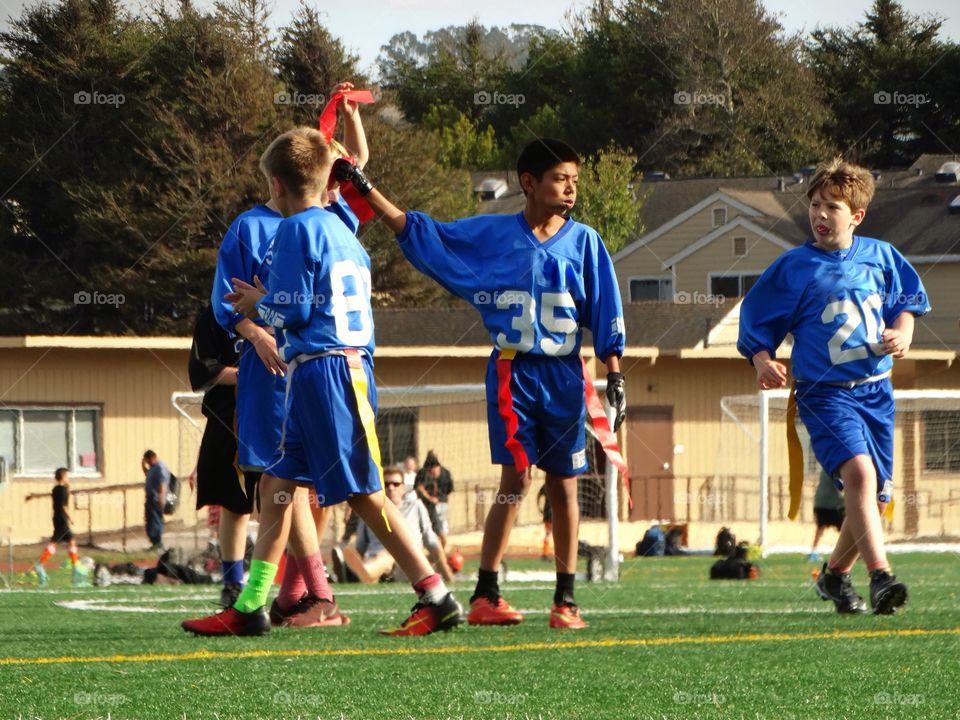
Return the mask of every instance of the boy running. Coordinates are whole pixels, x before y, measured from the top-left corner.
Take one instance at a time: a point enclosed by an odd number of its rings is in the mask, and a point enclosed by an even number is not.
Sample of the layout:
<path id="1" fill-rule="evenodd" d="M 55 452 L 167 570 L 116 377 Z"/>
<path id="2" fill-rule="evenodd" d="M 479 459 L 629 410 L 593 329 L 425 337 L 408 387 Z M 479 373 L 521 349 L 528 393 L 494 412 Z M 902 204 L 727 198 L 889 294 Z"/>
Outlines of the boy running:
<path id="1" fill-rule="evenodd" d="M 44 566 L 47 561 L 56 553 L 57 547 L 61 542 L 69 545 L 69 556 L 73 573 L 72 580 L 74 585 L 84 584 L 85 576 L 78 565 L 79 559 L 77 545 L 71 529 L 72 519 L 69 513 L 69 470 L 61 467 L 55 471 L 55 485 L 52 490 L 53 520 L 53 534 L 49 543 L 34 566 L 41 587 L 45 587 L 50 582 Z"/>
<path id="2" fill-rule="evenodd" d="M 547 491 L 553 510 L 557 581 L 549 623 L 551 628 L 586 628 L 574 598 L 579 518 L 577 475 L 587 470 L 585 446 L 585 382 L 579 353 L 583 326 L 591 329 L 596 355 L 608 369 L 608 398 L 617 411 L 616 431 L 625 414 L 624 385 L 619 364 L 625 341 L 620 295 L 612 263 L 598 232 L 567 217 L 576 200 L 580 158 L 571 146 L 558 140 L 542 139 L 530 143 L 519 155 L 517 173 L 527 201 L 523 211 L 513 216 L 491 215 L 440 223 L 419 212 L 402 213 L 351 166 L 338 164 L 339 175 L 350 178 L 392 230 L 409 262 L 455 295 L 475 305 L 494 343 L 486 378 L 489 435 L 492 462 L 502 466 L 499 493 L 486 519 L 478 580 L 467 621 L 479 625 L 517 625 L 523 618 L 500 594 L 498 573 L 521 502 L 531 483 L 530 466 L 535 465 L 546 472 Z"/>
<path id="3" fill-rule="evenodd" d="M 926 293 L 917 272 L 895 248 L 880 240 L 854 235 L 875 192 L 874 178 L 867 169 L 836 159 L 819 167 L 808 191 L 810 224 L 814 236 L 802 246 L 786 252 L 767 269 L 742 302 L 738 349 L 755 367 L 760 389 L 780 388 L 787 384 L 787 368 L 774 357 L 787 332 L 793 334 L 792 368 L 798 413 L 809 433 L 816 459 L 844 490 L 845 514 L 837 544 L 817 582 L 818 593 L 834 602 L 838 613 L 865 613 L 867 606 L 851 585 L 850 571 L 861 555 L 870 574 L 870 600 L 875 614 L 890 614 L 907 602 L 907 587 L 892 574 L 884 546 L 881 514 L 892 495 L 894 402 L 890 376 L 894 358 L 904 358 L 912 342 L 914 318 L 930 311 Z"/>

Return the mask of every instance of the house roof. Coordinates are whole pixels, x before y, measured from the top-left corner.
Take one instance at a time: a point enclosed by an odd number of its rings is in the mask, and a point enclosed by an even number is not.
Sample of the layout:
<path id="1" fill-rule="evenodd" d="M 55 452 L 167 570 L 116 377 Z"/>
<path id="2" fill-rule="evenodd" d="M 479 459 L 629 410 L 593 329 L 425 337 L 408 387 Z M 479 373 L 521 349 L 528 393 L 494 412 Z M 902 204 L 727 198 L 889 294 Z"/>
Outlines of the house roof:
<path id="1" fill-rule="evenodd" d="M 923 155 L 909 170 L 882 172 L 874 199 L 860 228 L 860 234 L 880 238 L 892 244 L 909 257 L 942 258 L 951 261 L 960 261 L 960 215 L 948 213 L 949 203 L 960 194 L 960 185 L 936 183 L 933 175 L 943 162 L 951 160 L 953 156 Z M 718 192 L 759 212 L 760 216 L 752 218 L 752 222 L 769 232 L 797 246 L 809 237 L 806 190 L 808 185 L 788 177 L 783 191 L 778 191 L 778 178 L 773 177 L 747 178 L 704 178 L 666 181 L 650 184 L 641 214 L 646 232 L 623 249 L 617 256 L 624 256 L 645 243 L 650 235 L 664 234 L 660 230 L 688 211 Z M 922 170 L 924 174 L 917 176 L 916 169 Z"/>

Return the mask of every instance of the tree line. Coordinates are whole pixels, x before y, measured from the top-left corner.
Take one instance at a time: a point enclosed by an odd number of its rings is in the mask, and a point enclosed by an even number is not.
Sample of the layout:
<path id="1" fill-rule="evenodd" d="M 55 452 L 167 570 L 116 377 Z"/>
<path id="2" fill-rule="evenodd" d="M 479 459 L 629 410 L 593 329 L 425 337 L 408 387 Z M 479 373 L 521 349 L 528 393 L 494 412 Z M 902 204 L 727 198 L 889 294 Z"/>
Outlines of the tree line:
<path id="1" fill-rule="evenodd" d="M 877 0 L 863 22 L 852 28 L 819 28 L 806 38 L 788 34 L 757 0 L 597 0 L 559 33 L 532 26 L 487 29 L 477 22 L 425 34 L 399 33 L 381 50 L 378 79 L 364 78 L 354 57 L 311 6 L 302 4 L 288 25 L 271 32 L 265 0 L 222 0 L 204 11 L 185 0 L 171 7 L 160 0 L 135 13 L 114 0 L 50 0 L 27 8 L 0 37 L 3 55 L 0 81 L 0 261 L 10 279 L 0 311 L 6 334 L 189 334 L 194 315 L 207 298 L 217 247 L 232 217 L 265 198 L 266 188 L 257 168 L 258 156 L 275 135 L 296 124 L 313 124 L 330 88 L 345 78 L 363 87 L 375 80 L 381 102 L 363 115 L 371 150 L 370 175 L 404 204 L 447 220 L 478 211 L 469 171 L 513 168 L 518 149 L 539 135 L 567 137 L 586 157 L 576 217 L 599 228 L 612 251 L 641 231 L 642 178 L 653 171 L 679 176 L 789 173 L 838 151 L 876 168 L 907 164 L 920 153 L 958 146 L 958 46 L 940 37 L 941 18 L 914 16 L 893 0 Z M 391 236 L 376 222 L 360 231 L 374 264 L 375 300 L 381 306 L 418 306 L 449 301 L 402 260 Z"/>

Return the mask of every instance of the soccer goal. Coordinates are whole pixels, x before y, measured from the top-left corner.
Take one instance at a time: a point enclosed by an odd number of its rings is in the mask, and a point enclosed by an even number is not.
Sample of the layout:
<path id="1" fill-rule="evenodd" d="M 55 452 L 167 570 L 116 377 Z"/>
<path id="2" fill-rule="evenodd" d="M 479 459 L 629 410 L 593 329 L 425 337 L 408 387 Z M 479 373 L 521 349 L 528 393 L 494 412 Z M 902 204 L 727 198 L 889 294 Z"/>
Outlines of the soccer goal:
<path id="1" fill-rule="evenodd" d="M 499 468 L 491 465 L 488 440 L 485 390 L 483 384 L 440 384 L 408 386 L 378 386 L 378 413 L 376 425 L 383 465 L 402 465 L 407 457 L 414 457 L 419 468 L 429 450 L 433 450 L 443 466 L 451 472 L 455 488 L 449 499 L 449 522 L 451 535 L 468 535 L 477 545 L 488 510 L 498 500 Z M 618 553 L 609 549 L 618 547 L 620 497 L 617 470 L 607 459 L 587 419 L 587 461 L 590 469 L 579 478 L 578 492 L 581 514 L 581 538 L 592 546 L 602 548 L 603 572 L 595 563 L 591 569 L 592 579 L 617 579 L 619 575 Z M 522 504 L 508 555 L 539 553 L 542 547 L 543 534 L 542 499 L 537 496 L 545 478 L 542 472 L 534 468 L 530 492 Z M 171 401 L 179 417 L 179 467 L 188 473 L 193 466 L 206 420 L 200 412 L 202 393 L 173 393 Z M 606 381 L 599 380 L 595 384 L 602 398 Z"/>
<path id="2" fill-rule="evenodd" d="M 960 390 L 895 390 L 896 412 L 894 443 L 894 513 L 892 521 L 884 521 L 886 534 L 892 548 L 955 549 L 960 533 Z M 806 546 L 782 541 L 788 536 L 789 474 L 786 433 L 787 390 L 724 397 L 721 401 L 722 418 L 715 473 L 712 489 L 714 502 L 708 504 L 716 522 L 755 521 L 764 552 L 803 550 Z M 798 522 L 813 525 L 813 498 L 820 472 L 804 427 L 798 418 L 796 425 L 803 449 L 804 486 Z"/>

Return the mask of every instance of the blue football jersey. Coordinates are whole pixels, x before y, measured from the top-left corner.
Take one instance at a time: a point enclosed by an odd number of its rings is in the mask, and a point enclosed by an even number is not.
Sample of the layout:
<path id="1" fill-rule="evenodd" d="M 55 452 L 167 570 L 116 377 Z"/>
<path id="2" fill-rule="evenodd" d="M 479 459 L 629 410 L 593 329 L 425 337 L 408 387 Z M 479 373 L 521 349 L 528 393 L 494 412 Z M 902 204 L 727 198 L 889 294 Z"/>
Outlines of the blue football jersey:
<path id="1" fill-rule="evenodd" d="M 796 380 L 809 382 L 840 382 L 856 380 L 883 373 L 892 368 L 891 355 L 882 355 L 882 332 L 904 311 L 920 316 L 930 311 L 928 297 L 918 274 L 906 259 L 888 243 L 870 238 L 856 236 L 843 259 L 837 253 L 820 249 L 810 241 L 783 254 L 763 274 L 747 294 L 741 305 L 738 350 L 749 359 L 763 349 L 773 354 L 788 333 L 793 334 L 792 373 Z"/>
<path id="2" fill-rule="evenodd" d="M 211 297 L 211 304 L 218 324 L 230 333 L 234 334 L 235 325 L 243 317 L 233 311 L 232 304 L 224 299 L 224 295 L 233 291 L 232 278 L 236 277 L 251 282 L 260 269 L 261 264 L 283 218 L 281 214 L 263 205 L 257 206 L 241 214 L 232 222 L 225 235 L 219 249 Z"/>
<path id="3" fill-rule="evenodd" d="M 553 237 L 541 244 L 521 213 L 514 215 L 489 215 L 466 218 L 450 223 L 439 223 L 423 213 L 411 212 L 406 215 L 406 229 L 397 237 L 404 254 L 415 267 L 457 296 L 472 304 L 480 313 L 494 344 L 501 349 L 550 356 L 564 356 L 580 352 L 583 326 L 591 330 L 597 358 L 623 354 L 625 338 L 622 304 L 612 262 L 596 230 L 569 219 Z"/>
<path id="4" fill-rule="evenodd" d="M 285 219 L 279 226 L 274 246 L 264 260 L 260 275 L 268 293 L 257 305 L 259 314 L 267 324 L 277 328 L 277 345 L 282 358 L 288 362 L 301 354 L 310 354 L 344 348 L 362 348 L 372 358 L 374 349 L 373 320 L 371 306 L 371 278 L 369 257 L 352 232 L 336 214 L 316 206 Z"/>

